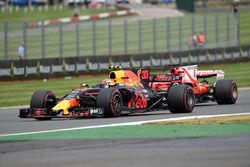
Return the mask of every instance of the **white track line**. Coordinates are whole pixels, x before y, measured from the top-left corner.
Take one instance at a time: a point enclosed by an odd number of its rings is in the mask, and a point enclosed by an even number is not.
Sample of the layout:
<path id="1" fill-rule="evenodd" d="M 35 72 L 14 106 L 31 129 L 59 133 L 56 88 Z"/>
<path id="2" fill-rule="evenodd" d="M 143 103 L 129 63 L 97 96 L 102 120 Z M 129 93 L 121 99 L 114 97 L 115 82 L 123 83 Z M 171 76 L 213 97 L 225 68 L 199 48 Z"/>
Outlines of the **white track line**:
<path id="1" fill-rule="evenodd" d="M 5 107 L 0 107 L 0 110 L 13 109 L 27 108 L 30 106 L 27 105 L 25 106 L 19 106 Z"/>
<path id="2" fill-rule="evenodd" d="M 56 132 L 67 131 L 78 130 L 89 129 L 98 128 L 111 127 L 122 126 L 137 125 L 141 125 L 145 123 L 159 122 L 164 121 L 171 121 L 184 120 L 202 118 L 220 117 L 227 116 L 231 116 L 246 115 L 250 115 L 250 113 L 237 113 L 235 114 L 229 114 L 211 115 L 193 116 L 183 117 L 175 118 L 161 119 L 145 121 L 140 121 L 123 123 L 119 123 L 103 125 L 87 126 L 83 127 L 69 128 L 52 130 L 48 130 L 32 132 L 19 133 L 7 134 L 1 134 L 0 137 L 16 136 L 23 135 L 39 134 L 44 133 Z"/>
<path id="3" fill-rule="evenodd" d="M 238 88 L 238 90 L 250 90 L 250 87 L 245 87 L 243 88 Z"/>

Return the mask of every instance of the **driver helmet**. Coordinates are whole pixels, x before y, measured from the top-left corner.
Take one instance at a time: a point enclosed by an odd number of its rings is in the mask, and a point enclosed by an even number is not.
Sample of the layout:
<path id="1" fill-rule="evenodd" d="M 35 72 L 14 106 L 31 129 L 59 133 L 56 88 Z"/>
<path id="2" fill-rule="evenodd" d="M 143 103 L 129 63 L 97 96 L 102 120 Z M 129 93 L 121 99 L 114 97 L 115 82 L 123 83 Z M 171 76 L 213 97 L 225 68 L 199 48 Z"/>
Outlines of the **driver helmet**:
<path id="1" fill-rule="evenodd" d="M 104 79 L 101 83 L 101 85 L 105 88 L 109 88 L 111 84 L 111 83 L 110 79 Z"/>

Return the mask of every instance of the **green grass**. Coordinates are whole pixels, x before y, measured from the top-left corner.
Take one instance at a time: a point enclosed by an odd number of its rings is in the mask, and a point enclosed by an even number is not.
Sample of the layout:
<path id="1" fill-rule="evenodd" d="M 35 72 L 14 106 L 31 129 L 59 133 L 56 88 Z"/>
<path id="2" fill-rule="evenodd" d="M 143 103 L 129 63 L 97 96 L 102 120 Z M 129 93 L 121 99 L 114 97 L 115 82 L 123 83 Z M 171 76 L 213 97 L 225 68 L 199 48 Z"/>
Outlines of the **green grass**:
<path id="1" fill-rule="evenodd" d="M 109 127 L 89 129 L 70 130 L 66 131 L 50 132 L 35 134 L 13 135 L 9 136 L 0 136 L 0 142 L 21 141 L 44 140 L 76 139 L 80 139 L 84 140 L 89 139 L 121 139 L 125 140 L 125 139 L 158 138 L 172 138 L 195 137 L 212 137 L 228 136 L 242 134 L 250 134 L 250 124 L 226 124 L 224 125 L 174 125 L 170 126 L 148 125 L 121 126 L 113 127 Z"/>
<path id="2" fill-rule="evenodd" d="M 28 105 L 32 94 L 35 90 L 40 89 L 48 89 L 54 92 L 58 96 L 63 96 L 73 88 L 79 87 L 80 83 L 89 83 L 90 85 L 94 85 L 99 82 L 103 79 L 109 76 L 106 75 L 102 75 L 98 76 L 88 76 L 74 77 L 71 79 L 66 79 L 62 78 L 56 79 L 49 79 L 46 83 L 42 80 L 25 81 L 7 82 L 0 82 L 0 107 L 9 106 L 24 105 Z M 242 63 L 227 64 L 219 65 L 210 65 L 202 66 L 198 69 L 206 69 L 210 70 L 215 69 L 221 69 L 225 71 L 225 79 L 235 79 L 239 87 L 250 87 L 250 79 L 249 75 L 250 67 L 250 61 Z"/>
<path id="3" fill-rule="evenodd" d="M 172 121 L 168 121 L 154 122 L 146 123 L 143 125 L 158 125 L 162 126 L 179 125 L 185 125 L 183 126 L 190 125 L 216 125 L 233 124 L 250 124 L 250 116 L 249 114 L 245 114 L 243 115 L 225 116 L 212 117 L 208 118 L 195 118 L 183 120 Z"/>
<path id="4" fill-rule="evenodd" d="M 72 17 L 73 13 L 73 10 L 70 8 L 55 9 L 54 9 L 51 7 L 49 7 L 47 11 L 43 9 L 44 10 L 39 11 L 37 7 L 34 7 L 34 10 L 25 12 L 23 8 L 20 8 L 19 11 L 7 12 L 0 12 L 0 23 L 6 21 L 14 23 L 14 22 L 18 23 L 26 21 L 38 21 L 42 20 L 55 19 L 68 17 Z M 114 11 L 115 10 L 107 9 L 83 9 L 79 10 L 79 15 L 85 15 L 101 13 Z"/>
<path id="5" fill-rule="evenodd" d="M 217 70 L 221 69 L 221 70 L 225 71 L 225 78 L 228 79 L 232 79 L 236 81 L 238 85 L 238 87 L 250 87 L 250 78 L 248 72 L 249 74 L 250 68 L 250 62 L 248 61 L 246 62 L 230 64 L 212 65 L 205 65 L 201 66 L 200 70 L 204 70 L 208 69 L 213 70 Z"/>
<path id="6" fill-rule="evenodd" d="M 249 39 L 250 33 L 250 12 L 243 12 L 242 14 L 241 12 L 240 19 L 240 41 L 241 45 L 249 45 L 250 43 L 250 37 Z"/>
<path id="7" fill-rule="evenodd" d="M 76 88 L 80 86 L 80 83 L 87 83 L 90 85 L 94 85 L 102 80 L 105 76 L 90 77 L 88 76 L 84 76 L 80 77 L 75 77 L 71 79 L 66 79 L 62 78 L 56 79 L 48 79 L 45 83 L 43 80 L 39 80 L 10 82 L 4 82 L 0 83 L 0 94 L 2 94 L 1 98 L 0 99 L 0 107 L 7 106 L 24 105 L 28 105 L 29 103 L 30 98 L 33 92 L 38 89 L 48 89 L 52 91 L 57 95 L 55 96 L 62 96 L 69 92 L 72 88 Z"/>

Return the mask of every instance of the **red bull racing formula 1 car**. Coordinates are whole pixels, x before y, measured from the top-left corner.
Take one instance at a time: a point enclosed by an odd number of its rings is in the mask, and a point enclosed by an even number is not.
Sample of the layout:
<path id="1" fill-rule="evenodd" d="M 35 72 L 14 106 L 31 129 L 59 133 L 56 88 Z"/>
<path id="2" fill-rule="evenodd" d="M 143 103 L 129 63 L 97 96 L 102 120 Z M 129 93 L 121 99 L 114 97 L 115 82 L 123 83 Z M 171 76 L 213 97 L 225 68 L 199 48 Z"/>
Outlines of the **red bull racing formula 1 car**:
<path id="1" fill-rule="evenodd" d="M 141 79 L 143 81 L 148 84 L 151 89 L 157 91 L 171 91 L 172 86 L 181 84 L 189 85 L 192 89 L 195 95 L 195 103 L 202 103 L 210 101 L 215 101 L 219 104 L 235 104 L 237 100 L 238 96 L 237 83 L 233 80 L 224 80 L 224 71 L 220 70 L 198 70 L 198 65 L 192 65 L 190 66 L 181 66 L 183 67 L 174 66 L 170 68 L 170 72 L 166 74 L 150 74 L 150 71 L 147 69 L 137 70 L 137 74 Z M 209 84 L 209 77 L 215 77 L 215 81 Z"/>
<path id="2" fill-rule="evenodd" d="M 84 86 L 73 90 L 63 97 L 56 97 L 50 90 L 38 90 L 32 95 L 29 108 L 20 109 L 19 116 L 21 118 L 34 118 L 38 120 L 48 120 L 54 118 L 73 118 L 96 117 L 118 117 L 122 114 L 139 113 L 151 111 L 164 110 L 168 109 L 172 113 L 189 113 L 193 111 L 195 101 L 195 97 L 192 85 L 177 83 L 173 82 L 179 77 L 179 73 L 175 72 L 171 73 L 172 78 L 168 78 L 167 80 L 173 83 L 167 90 L 154 87 L 159 82 L 157 79 L 153 79 L 148 82 L 144 82 L 145 78 L 149 79 L 149 73 L 143 72 L 142 79 L 140 77 L 130 70 L 125 70 L 114 68 L 110 72 L 108 78 L 101 83 L 91 88 Z"/>

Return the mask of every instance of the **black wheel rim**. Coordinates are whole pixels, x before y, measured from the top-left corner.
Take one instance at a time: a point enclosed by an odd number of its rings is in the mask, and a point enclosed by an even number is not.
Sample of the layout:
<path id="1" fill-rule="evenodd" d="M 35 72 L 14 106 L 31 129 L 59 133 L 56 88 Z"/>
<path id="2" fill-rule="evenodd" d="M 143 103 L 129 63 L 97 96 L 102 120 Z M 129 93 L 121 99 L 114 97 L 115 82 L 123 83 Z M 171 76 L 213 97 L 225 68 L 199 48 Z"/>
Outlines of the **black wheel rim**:
<path id="1" fill-rule="evenodd" d="M 119 95 L 117 94 L 116 94 L 113 99 L 113 106 L 115 110 L 115 111 L 119 113 L 121 109 L 121 99 Z"/>
<path id="2" fill-rule="evenodd" d="M 186 99 L 187 97 L 187 104 L 189 108 L 194 106 L 194 96 L 192 92 L 190 91 L 188 91 L 187 95 Z"/>
<path id="3" fill-rule="evenodd" d="M 233 85 L 232 90 L 232 95 L 233 99 L 237 99 L 238 95 L 238 93 L 236 85 Z"/>
<path id="4" fill-rule="evenodd" d="M 45 108 L 49 108 L 50 109 L 54 107 L 56 103 L 56 99 L 55 99 L 54 95 L 50 94 L 48 94 L 45 99 Z"/>

